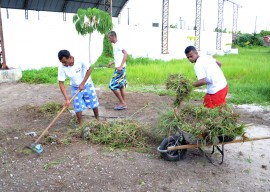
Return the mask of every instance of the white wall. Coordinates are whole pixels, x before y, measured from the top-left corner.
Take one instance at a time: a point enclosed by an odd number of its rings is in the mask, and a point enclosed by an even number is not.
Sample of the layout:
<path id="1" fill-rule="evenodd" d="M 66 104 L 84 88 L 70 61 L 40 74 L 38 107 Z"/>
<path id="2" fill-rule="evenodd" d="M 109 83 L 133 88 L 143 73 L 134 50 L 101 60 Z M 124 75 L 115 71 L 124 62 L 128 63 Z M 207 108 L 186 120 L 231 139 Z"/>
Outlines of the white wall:
<path id="1" fill-rule="evenodd" d="M 114 29 L 116 32 L 119 40 L 121 40 L 125 45 L 127 52 L 135 57 L 147 57 L 155 59 L 161 59 L 165 60 L 176 59 L 181 59 L 186 57 L 184 53 L 185 48 L 190 45 L 194 45 L 194 43 L 188 39 L 188 36 L 195 36 L 195 30 L 184 30 L 174 29 L 170 28 L 168 34 L 169 34 L 168 43 L 168 50 L 169 54 L 161 54 L 161 44 L 162 40 L 161 35 L 161 27 L 132 26 L 122 25 L 116 25 Z M 216 32 L 208 32 L 202 31 L 200 39 L 200 47 L 201 51 L 215 53 L 216 51 Z M 232 43 L 232 38 L 231 34 L 226 33 L 222 33 L 222 37 L 221 48 L 222 50 L 226 48 L 226 43 Z"/>
<path id="2" fill-rule="evenodd" d="M 62 14 L 51 13 L 53 18 L 42 18 L 39 20 L 32 15 L 29 16 L 29 20 L 25 20 L 23 15 L 19 15 L 15 17 L 11 12 L 10 17 L 8 20 L 2 10 L 3 27 L 6 58 L 7 65 L 10 67 L 25 69 L 38 69 L 47 66 L 57 66 L 59 62 L 57 55 L 59 50 L 63 49 L 67 49 L 76 57 L 88 61 L 88 54 L 89 36 L 82 36 L 78 34 L 72 22 L 72 18 L 70 14 L 65 23 L 62 19 Z M 91 47 L 91 59 L 93 63 L 101 53 L 102 47 L 103 36 L 97 33 L 92 34 Z"/>
<path id="3" fill-rule="evenodd" d="M 5 46 L 7 65 L 10 67 L 18 68 L 19 66 L 22 70 L 29 69 L 38 69 L 47 66 L 57 66 L 59 63 L 57 56 L 58 51 L 61 49 L 68 49 L 75 58 L 79 58 L 88 61 L 88 49 L 89 37 L 87 36 L 82 37 L 77 33 L 73 24 L 71 15 L 67 15 L 67 20 L 65 23 L 62 19 L 62 14 L 55 15 L 50 18 L 42 18 L 38 20 L 32 14 L 29 20 L 24 20 L 24 11 L 22 11 L 20 16 L 13 17 L 12 13 L 9 19 L 2 13 Z M 145 57 L 168 60 L 175 58 L 185 58 L 184 51 L 185 47 L 194 43 L 188 40 L 187 36 L 194 36 L 195 32 L 192 30 L 169 29 L 169 54 L 161 54 L 161 27 L 157 27 L 118 25 L 116 22 L 114 29 L 117 32 L 118 38 L 126 47 L 127 52 L 135 57 Z M 201 51 L 210 51 L 215 50 L 216 44 L 216 33 L 203 31 L 201 34 Z M 103 44 L 103 36 L 97 33 L 92 34 L 91 49 L 91 63 L 94 63 L 101 53 Z M 226 43 L 231 42 L 231 34 L 222 34 L 222 48 L 224 48 Z"/>

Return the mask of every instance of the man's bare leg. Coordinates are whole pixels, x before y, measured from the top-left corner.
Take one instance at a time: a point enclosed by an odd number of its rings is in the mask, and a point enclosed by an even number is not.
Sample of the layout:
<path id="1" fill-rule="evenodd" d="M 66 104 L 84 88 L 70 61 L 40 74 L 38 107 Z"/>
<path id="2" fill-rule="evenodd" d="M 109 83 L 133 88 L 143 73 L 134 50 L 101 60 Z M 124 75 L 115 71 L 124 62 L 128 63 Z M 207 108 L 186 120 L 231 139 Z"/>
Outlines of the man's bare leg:
<path id="1" fill-rule="evenodd" d="M 126 93 L 124 87 L 120 88 L 120 90 L 121 96 L 125 104 L 124 106 L 128 105 L 127 104 L 126 99 Z"/>
<path id="2" fill-rule="evenodd" d="M 97 120 L 99 120 L 99 112 L 98 107 L 97 107 L 93 109 L 94 115 Z"/>
<path id="3" fill-rule="evenodd" d="M 120 92 L 121 91 L 116 90 L 112 90 L 114 94 L 115 94 L 119 101 L 119 105 L 122 106 L 126 106 L 126 104 L 123 98 L 122 97 L 122 96 Z"/>
<path id="4" fill-rule="evenodd" d="M 83 124 L 82 119 L 82 112 L 76 112 L 77 119 L 80 127 L 82 127 Z"/>

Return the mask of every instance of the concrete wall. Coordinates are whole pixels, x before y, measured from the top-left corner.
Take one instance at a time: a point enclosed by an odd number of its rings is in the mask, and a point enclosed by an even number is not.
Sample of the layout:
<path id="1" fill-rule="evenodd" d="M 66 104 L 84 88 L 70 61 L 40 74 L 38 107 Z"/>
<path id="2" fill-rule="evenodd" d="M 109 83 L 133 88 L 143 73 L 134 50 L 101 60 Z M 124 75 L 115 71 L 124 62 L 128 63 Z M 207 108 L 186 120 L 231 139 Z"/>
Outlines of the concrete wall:
<path id="1" fill-rule="evenodd" d="M 9 19 L 3 18 L 3 23 L 5 46 L 7 65 L 10 67 L 25 69 L 37 69 L 48 66 L 57 66 L 59 63 L 57 56 L 58 51 L 61 49 L 68 49 L 76 57 L 88 61 L 88 51 L 89 37 L 78 35 L 72 22 L 58 20 L 25 20 L 23 17 L 19 20 Z M 114 30 L 118 33 L 118 38 L 126 47 L 127 52 L 135 57 L 146 57 L 165 60 L 185 58 L 184 51 L 185 47 L 194 44 L 186 37 L 190 36 L 194 36 L 195 32 L 192 30 L 169 29 L 169 54 L 161 54 L 161 27 L 144 27 L 121 25 L 115 24 Z M 215 51 L 216 43 L 216 33 L 203 31 L 201 34 L 201 51 Z M 97 33 L 92 34 L 91 49 L 91 63 L 94 63 L 100 55 L 102 51 L 102 46 L 103 36 Z M 225 44 L 231 42 L 231 34 L 222 34 L 222 48 L 225 48 Z"/>
<path id="2" fill-rule="evenodd" d="M 168 60 L 176 58 L 179 59 L 185 58 L 184 49 L 189 45 L 194 45 L 194 42 L 189 40 L 188 36 L 194 36 L 195 31 L 191 30 L 184 30 L 174 29 L 170 28 L 168 34 L 169 34 L 168 47 L 169 54 L 161 54 L 161 44 L 162 40 L 161 35 L 161 27 L 146 27 L 126 26 L 117 25 L 114 29 L 118 35 L 118 39 L 122 41 L 125 45 L 128 52 L 129 53 L 136 57 L 147 57 L 157 59 L 161 59 Z M 200 47 L 202 51 L 215 53 L 216 49 L 216 32 L 201 32 Z M 223 33 L 221 45 L 222 49 L 226 50 L 226 43 L 231 43 L 232 39 L 231 34 Z"/>

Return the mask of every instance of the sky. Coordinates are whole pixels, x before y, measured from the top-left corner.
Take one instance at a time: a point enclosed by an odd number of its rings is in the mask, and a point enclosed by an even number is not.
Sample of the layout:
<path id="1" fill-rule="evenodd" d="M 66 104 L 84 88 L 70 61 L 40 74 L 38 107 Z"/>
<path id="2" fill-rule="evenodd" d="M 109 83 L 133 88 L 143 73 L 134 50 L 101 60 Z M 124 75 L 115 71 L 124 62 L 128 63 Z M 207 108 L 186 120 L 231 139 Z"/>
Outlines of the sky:
<path id="1" fill-rule="evenodd" d="M 270 30 L 270 16 L 269 12 L 270 4 L 270 0 L 229 0 L 237 3 L 242 6 L 238 8 L 238 17 L 237 30 L 243 32 L 249 33 L 253 33 L 254 31 L 259 32 L 262 30 Z M 162 0 L 130 0 L 126 5 L 122 11 L 120 18 L 120 24 L 127 24 L 129 14 L 129 25 L 152 25 L 152 23 L 159 23 L 161 26 L 162 20 Z M 195 24 L 196 4 L 196 0 L 190 0 L 186 1 L 182 0 L 169 0 L 169 24 L 177 25 L 179 28 L 181 24 L 183 28 L 188 29 L 192 29 Z M 218 20 L 218 0 L 202 0 L 201 21 L 201 30 L 208 30 L 212 31 L 216 28 Z M 228 1 L 224 1 L 223 20 L 223 29 L 226 28 L 228 32 L 232 30 L 233 16 L 233 4 Z"/>

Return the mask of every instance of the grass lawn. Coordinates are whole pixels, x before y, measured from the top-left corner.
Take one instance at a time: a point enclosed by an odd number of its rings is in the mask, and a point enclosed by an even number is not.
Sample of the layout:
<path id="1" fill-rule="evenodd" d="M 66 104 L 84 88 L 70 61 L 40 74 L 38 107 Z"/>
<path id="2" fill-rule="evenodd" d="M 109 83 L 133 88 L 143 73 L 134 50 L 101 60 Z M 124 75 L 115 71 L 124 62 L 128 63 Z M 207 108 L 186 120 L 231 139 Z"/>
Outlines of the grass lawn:
<path id="1" fill-rule="evenodd" d="M 215 56 L 216 59 L 222 62 L 222 69 L 227 79 L 229 87 L 229 92 L 230 96 L 228 100 L 229 103 L 240 104 L 248 104 L 253 103 L 263 105 L 270 105 L 270 48 L 266 47 L 254 47 L 252 48 L 239 48 L 239 54 L 235 55 L 233 54 L 221 56 Z M 127 77 L 129 85 L 127 91 L 133 91 L 154 92 L 160 94 L 173 94 L 170 92 L 165 90 L 165 82 L 170 74 L 182 74 L 191 81 L 195 81 L 196 77 L 194 72 L 193 65 L 187 59 L 175 60 L 175 59 L 167 62 L 160 60 L 153 60 L 146 58 L 135 58 L 129 57 L 127 64 Z M 57 84 L 57 67 L 47 67 L 39 70 L 29 70 L 23 71 L 23 76 L 21 81 L 27 83 L 40 83 Z M 113 73 L 113 69 L 109 68 L 96 68 L 94 64 L 91 76 L 94 82 L 95 86 L 102 86 L 107 88 L 107 86 Z M 191 97 L 203 97 L 203 93 L 193 93 Z"/>

